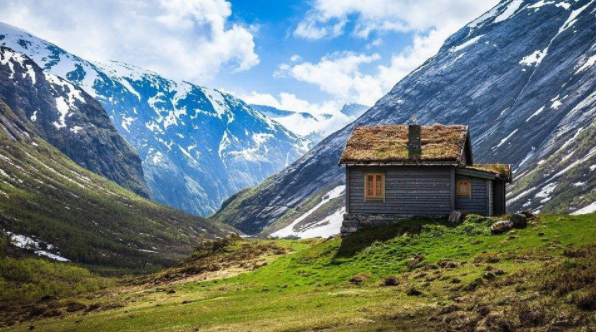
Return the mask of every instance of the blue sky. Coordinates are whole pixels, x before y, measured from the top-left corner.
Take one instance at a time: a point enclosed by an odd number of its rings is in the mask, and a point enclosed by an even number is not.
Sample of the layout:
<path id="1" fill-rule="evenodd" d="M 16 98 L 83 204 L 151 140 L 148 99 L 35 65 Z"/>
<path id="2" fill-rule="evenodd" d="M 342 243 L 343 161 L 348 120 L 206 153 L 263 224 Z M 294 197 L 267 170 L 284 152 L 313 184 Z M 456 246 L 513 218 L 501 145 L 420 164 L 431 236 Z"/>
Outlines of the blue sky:
<path id="1" fill-rule="evenodd" d="M 249 102 L 302 111 L 335 112 L 346 102 L 356 102 L 371 106 L 402 78 L 435 53 L 448 36 L 498 3 L 498 0 L 305 0 L 291 1 L 249 0 L 72 0 L 67 2 L 59 0 L 1 0 L 0 5 L 0 20 L 24 29 L 86 59 L 96 61 L 118 60 L 156 71 L 166 77 L 185 80 L 231 92 Z"/>

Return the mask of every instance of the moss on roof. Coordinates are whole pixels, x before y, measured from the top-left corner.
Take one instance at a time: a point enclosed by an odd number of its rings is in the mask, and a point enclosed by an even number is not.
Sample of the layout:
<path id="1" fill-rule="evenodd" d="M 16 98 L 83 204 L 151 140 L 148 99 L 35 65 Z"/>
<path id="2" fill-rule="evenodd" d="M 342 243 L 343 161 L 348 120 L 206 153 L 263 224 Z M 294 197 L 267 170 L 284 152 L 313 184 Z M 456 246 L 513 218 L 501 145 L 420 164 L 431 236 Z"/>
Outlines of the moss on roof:
<path id="1" fill-rule="evenodd" d="M 492 173 L 498 175 L 500 179 L 507 181 L 511 181 L 512 179 L 511 165 L 505 164 L 476 164 L 471 166 L 466 166 L 466 168 L 478 170 L 487 172 Z"/>
<path id="2" fill-rule="evenodd" d="M 409 125 L 381 125 L 377 126 L 356 127 L 348 141 L 340 160 L 340 164 L 346 163 L 405 162 L 411 161 L 409 154 L 408 141 Z M 459 162 L 462 158 L 462 154 L 468 133 L 468 127 L 463 125 L 444 125 L 436 124 L 428 126 L 421 126 L 421 161 L 447 161 Z"/>

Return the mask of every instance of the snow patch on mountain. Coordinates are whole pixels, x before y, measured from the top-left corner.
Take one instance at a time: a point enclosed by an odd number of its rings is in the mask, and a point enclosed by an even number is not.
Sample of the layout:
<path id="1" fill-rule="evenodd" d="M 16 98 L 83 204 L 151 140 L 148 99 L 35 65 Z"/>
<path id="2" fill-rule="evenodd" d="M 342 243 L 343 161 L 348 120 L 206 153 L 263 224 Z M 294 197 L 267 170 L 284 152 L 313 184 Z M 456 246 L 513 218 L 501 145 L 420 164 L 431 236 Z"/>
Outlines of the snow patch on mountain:
<path id="1" fill-rule="evenodd" d="M 577 210 L 571 213 L 571 215 L 581 215 L 593 213 L 596 213 L 596 202 L 594 202 L 585 207 Z"/>
<path id="2" fill-rule="evenodd" d="M 271 236 L 281 238 L 293 236 L 301 237 L 306 235 L 303 234 L 305 230 L 295 229 L 296 226 L 311 215 L 325 204 L 333 199 L 340 197 L 341 195 L 345 193 L 346 185 L 341 185 L 336 187 L 323 196 L 319 203 L 295 220 L 289 225 L 271 234 Z M 327 221 L 334 226 L 324 228 L 326 233 L 336 228 L 339 233 L 339 229 L 337 226 L 337 212 L 324 220 L 330 219 Z M 320 236 L 321 232 L 314 231 L 305 234 Z M 331 235 L 338 233 L 328 234 Z M 343 213 L 342 215 L 342 221 L 343 219 Z"/>
<path id="3" fill-rule="evenodd" d="M 55 79 L 67 96 L 57 95 L 55 100 L 61 113 L 55 124 L 57 128 L 67 128 L 70 116 L 65 104 L 71 107 L 77 97 L 74 85 L 82 88 L 103 105 L 119 132 L 137 151 L 141 158 L 145 177 L 157 201 L 191 213 L 206 215 L 214 212 L 227 197 L 240 190 L 255 185 L 303 155 L 308 150 L 308 141 L 286 129 L 281 125 L 253 109 L 241 100 L 224 92 L 183 81 L 170 80 L 152 71 L 116 61 L 93 63 L 68 53 L 56 46 L 19 29 L 0 23 L 0 45 L 6 45 L 30 57 L 48 73 L 63 77 L 69 81 Z M 80 128 L 68 128 L 74 132 Z"/>
<path id="4" fill-rule="evenodd" d="M 483 36 L 484 35 L 480 35 L 468 40 L 460 45 L 453 47 L 449 50 L 449 51 L 453 53 L 458 52 L 472 45 L 477 43 Z"/>
<path id="5" fill-rule="evenodd" d="M 310 145 L 315 144 L 334 132 L 344 127 L 348 124 L 355 120 L 366 111 L 370 107 L 358 104 L 345 104 L 339 112 L 331 113 L 317 113 L 306 110 L 281 110 L 271 106 L 261 105 L 251 105 L 251 107 L 268 117 L 274 120 L 295 134 L 306 138 L 310 140 Z"/>
<path id="6" fill-rule="evenodd" d="M 541 50 L 543 51 L 538 50 L 533 53 L 532 54 L 525 57 L 519 62 L 521 65 L 530 66 L 536 65 L 537 67 L 542 62 L 543 58 L 547 55 L 548 49 Z"/>
<path id="7" fill-rule="evenodd" d="M 57 250 L 53 245 L 40 241 L 38 241 L 30 237 L 23 235 L 16 234 L 11 232 L 6 232 L 12 244 L 17 247 L 24 249 L 28 249 L 33 250 L 34 253 L 39 256 L 43 256 L 57 261 L 65 262 L 69 262 L 70 260 L 59 255 L 51 252 Z"/>
<path id="8" fill-rule="evenodd" d="M 497 23 L 502 22 L 508 19 L 514 15 L 523 3 L 525 1 L 521 0 L 512 0 L 507 7 L 499 16 L 495 18 L 494 23 Z"/>

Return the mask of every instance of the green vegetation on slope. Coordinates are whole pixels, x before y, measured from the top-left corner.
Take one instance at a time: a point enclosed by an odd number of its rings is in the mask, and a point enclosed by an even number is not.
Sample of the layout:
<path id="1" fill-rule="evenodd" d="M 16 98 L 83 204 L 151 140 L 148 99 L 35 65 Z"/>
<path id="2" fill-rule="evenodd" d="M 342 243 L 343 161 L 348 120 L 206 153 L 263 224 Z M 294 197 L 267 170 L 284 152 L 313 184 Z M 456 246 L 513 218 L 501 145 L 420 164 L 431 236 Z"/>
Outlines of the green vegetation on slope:
<path id="1" fill-rule="evenodd" d="M 26 127 L 22 125 L 7 106 L 0 101 L 0 231 L 28 236 L 55 246 L 61 255 L 73 261 L 98 266 L 153 271 L 162 266 L 171 266 L 189 254 L 201 235 L 208 236 L 228 234 L 228 228 L 149 201 L 77 165 L 56 149 L 35 135 Z"/>
<path id="2" fill-rule="evenodd" d="M 301 331 L 305 330 L 370 331 L 398 330 L 409 331 L 508 331 L 559 330 L 584 331 L 585 326 L 595 324 L 596 238 L 596 219 L 595 215 L 565 216 L 548 215 L 532 221 L 526 229 L 514 230 L 502 235 L 491 235 L 486 219 L 472 218 L 457 226 L 431 220 L 413 220 L 394 226 L 363 231 L 345 239 L 292 241 L 288 240 L 269 240 L 250 242 L 237 239 L 208 246 L 202 244 L 194 255 L 178 267 L 135 282 L 86 301 L 87 308 L 74 313 L 63 312 L 60 318 L 41 319 L 15 325 L 7 330 L 25 330 L 32 324 L 38 329 L 46 331 L 72 330 L 133 331 L 157 330 L 178 331 Z M 243 274 L 225 274 L 231 262 L 240 263 L 244 254 L 250 263 Z M 266 262 L 260 262 L 256 251 L 263 252 Z M 199 267 L 193 277 L 192 266 Z M 212 263 L 212 271 L 205 270 Z"/>
<path id="3" fill-rule="evenodd" d="M 544 160 L 536 162 L 527 173 L 519 174 L 520 179 L 512 185 L 510 198 L 516 198 L 512 203 L 513 208 L 521 209 L 526 204 L 539 202 L 538 206 L 542 206 L 541 211 L 545 213 L 571 213 L 596 201 L 596 174 L 593 170 L 596 163 L 596 150 L 593 145 L 596 138 L 596 125 L 593 124 L 577 132 L 576 136 L 565 144 L 557 151 Z M 547 198 L 537 194 L 549 185 L 553 187 Z"/>

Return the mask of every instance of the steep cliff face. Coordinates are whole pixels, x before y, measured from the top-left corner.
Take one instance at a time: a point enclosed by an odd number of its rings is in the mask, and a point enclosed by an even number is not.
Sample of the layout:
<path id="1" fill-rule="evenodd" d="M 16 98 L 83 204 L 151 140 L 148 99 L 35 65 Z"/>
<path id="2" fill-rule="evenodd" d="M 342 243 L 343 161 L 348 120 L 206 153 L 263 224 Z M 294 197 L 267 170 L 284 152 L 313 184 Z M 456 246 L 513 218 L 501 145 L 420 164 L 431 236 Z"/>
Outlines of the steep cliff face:
<path id="1" fill-rule="evenodd" d="M 448 39 L 438 53 L 401 81 L 358 120 L 324 140 L 302 158 L 255 189 L 241 193 L 226 203 L 215 219 L 234 225 L 249 233 L 256 233 L 268 227 L 275 228 L 277 219 L 288 223 L 304 214 L 310 202 L 341 185 L 344 177 L 343 170 L 337 166 L 339 155 L 354 126 L 365 125 L 406 123 L 413 113 L 420 124 L 445 123 L 460 123 L 470 125 L 476 162 L 498 162 L 514 164 L 515 184 L 510 187 L 509 206 L 510 210 L 531 209 L 546 211 L 573 212 L 590 205 L 596 199 L 595 152 L 591 143 L 596 111 L 596 19 L 596 0 L 565 1 L 507 0 L 464 27 Z M 577 184 L 568 187 L 565 183 Z"/>
<path id="2" fill-rule="evenodd" d="M 65 78 L 91 95 L 106 109 L 115 127 L 139 154 L 147 182 L 157 201 L 194 214 L 207 215 L 216 210 L 224 199 L 241 189 L 256 185 L 270 175 L 282 169 L 298 158 L 307 150 L 308 142 L 251 108 L 241 100 L 227 93 L 182 81 L 170 80 L 154 72 L 119 62 L 93 63 L 80 58 L 26 32 L 0 22 L 0 45 L 4 44 L 30 57 L 46 71 Z"/>
<path id="3" fill-rule="evenodd" d="M 4 101 L 15 113 L 23 123 L 34 129 L 34 133 L 54 146 L 82 167 L 101 175 L 144 197 L 150 197 L 150 191 L 144 179 L 140 158 L 136 153 L 119 134 L 112 124 L 106 112 L 101 105 L 81 89 L 62 79 L 44 71 L 34 62 L 26 56 L 0 45 L 0 100 Z"/>

